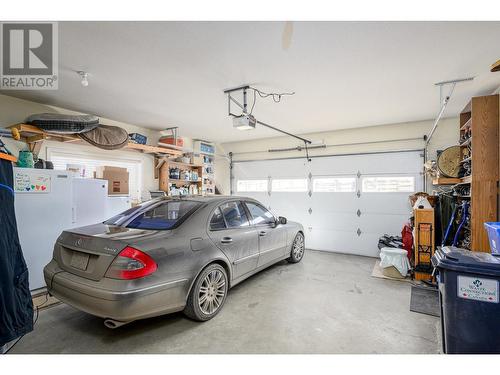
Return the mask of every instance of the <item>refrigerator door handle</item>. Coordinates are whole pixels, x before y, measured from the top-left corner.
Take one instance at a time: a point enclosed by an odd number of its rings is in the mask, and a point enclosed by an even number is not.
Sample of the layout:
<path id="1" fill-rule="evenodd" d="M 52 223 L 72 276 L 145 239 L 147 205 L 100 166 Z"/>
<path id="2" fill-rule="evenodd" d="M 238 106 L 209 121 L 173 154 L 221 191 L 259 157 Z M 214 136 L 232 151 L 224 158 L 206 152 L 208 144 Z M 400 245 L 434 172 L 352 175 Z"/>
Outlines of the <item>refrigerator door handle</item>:
<path id="1" fill-rule="evenodd" d="M 76 222 L 76 207 L 74 206 L 72 206 L 72 224 L 75 224 Z"/>

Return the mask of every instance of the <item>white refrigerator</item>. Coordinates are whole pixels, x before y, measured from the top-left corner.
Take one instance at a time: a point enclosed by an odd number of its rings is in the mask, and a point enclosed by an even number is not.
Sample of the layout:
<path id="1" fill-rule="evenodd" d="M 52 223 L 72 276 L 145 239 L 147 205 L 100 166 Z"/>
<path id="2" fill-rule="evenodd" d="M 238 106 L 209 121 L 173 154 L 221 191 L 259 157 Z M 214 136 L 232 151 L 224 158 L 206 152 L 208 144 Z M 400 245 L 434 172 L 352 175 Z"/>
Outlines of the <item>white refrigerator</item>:
<path id="1" fill-rule="evenodd" d="M 106 180 L 80 178 L 74 173 L 65 171 L 18 168 L 14 168 L 15 209 L 20 242 L 29 271 L 30 290 L 46 287 L 43 275 L 43 267 L 51 260 L 54 244 L 63 230 L 94 224 L 105 220 L 131 207 L 129 197 L 107 197 L 108 188 Z"/>
<path id="2" fill-rule="evenodd" d="M 43 267 L 51 260 L 54 243 L 63 230 L 73 226 L 73 197 L 72 193 L 73 179 L 73 173 L 64 171 L 18 168 L 14 168 L 15 210 L 20 242 L 29 272 L 29 282 L 31 291 L 45 286 L 43 275 Z"/>

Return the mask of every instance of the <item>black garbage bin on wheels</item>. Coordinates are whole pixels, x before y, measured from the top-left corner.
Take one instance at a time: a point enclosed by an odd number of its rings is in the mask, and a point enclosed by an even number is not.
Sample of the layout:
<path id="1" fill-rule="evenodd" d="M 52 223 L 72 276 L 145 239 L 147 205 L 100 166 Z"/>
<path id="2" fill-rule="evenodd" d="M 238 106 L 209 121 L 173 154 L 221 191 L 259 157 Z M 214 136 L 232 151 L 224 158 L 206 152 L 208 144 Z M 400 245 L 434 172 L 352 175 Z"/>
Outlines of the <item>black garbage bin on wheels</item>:
<path id="1" fill-rule="evenodd" d="M 485 354 L 500 353 L 500 303 L 499 298 L 500 258 L 487 253 L 476 252 L 452 247 L 442 247 L 432 258 L 432 263 L 436 270 L 439 287 L 439 296 L 441 308 L 441 320 L 443 348 L 444 353 L 453 354 Z"/>

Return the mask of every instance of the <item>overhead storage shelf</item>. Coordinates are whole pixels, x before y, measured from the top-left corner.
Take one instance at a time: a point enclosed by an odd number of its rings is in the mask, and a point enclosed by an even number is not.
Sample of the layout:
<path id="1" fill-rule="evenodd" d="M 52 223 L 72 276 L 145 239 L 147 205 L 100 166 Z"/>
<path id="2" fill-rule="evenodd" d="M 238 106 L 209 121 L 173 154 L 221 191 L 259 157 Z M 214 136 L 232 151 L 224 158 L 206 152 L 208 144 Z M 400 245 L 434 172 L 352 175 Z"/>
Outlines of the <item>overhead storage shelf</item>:
<path id="1" fill-rule="evenodd" d="M 72 134 L 63 134 L 49 133 L 42 130 L 35 126 L 21 123 L 9 127 L 10 130 L 16 129 L 19 133 L 22 141 L 24 141 L 29 145 L 31 152 L 38 153 L 42 142 L 45 140 L 57 141 L 67 143 L 71 142 L 78 143 L 86 143 L 77 136 Z M 183 151 L 148 145 L 144 145 L 130 142 L 123 148 L 126 149 L 133 150 L 148 154 L 171 156 L 181 156 Z"/>

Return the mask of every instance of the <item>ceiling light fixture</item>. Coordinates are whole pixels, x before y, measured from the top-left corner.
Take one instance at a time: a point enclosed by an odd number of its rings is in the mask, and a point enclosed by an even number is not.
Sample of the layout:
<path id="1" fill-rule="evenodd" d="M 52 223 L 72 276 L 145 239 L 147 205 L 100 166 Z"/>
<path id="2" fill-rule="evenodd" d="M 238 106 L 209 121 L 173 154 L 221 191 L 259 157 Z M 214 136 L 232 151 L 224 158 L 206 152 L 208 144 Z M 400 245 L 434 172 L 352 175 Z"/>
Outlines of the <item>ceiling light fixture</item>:
<path id="1" fill-rule="evenodd" d="M 81 80 L 81 84 L 83 87 L 87 87 L 89 84 L 88 78 L 89 74 L 87 72 L 83 71 L 77 71 L 77 74 L 80 76 Z"/>

